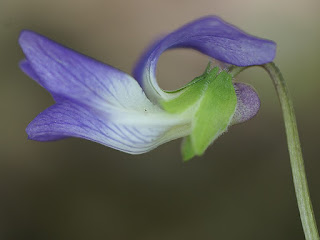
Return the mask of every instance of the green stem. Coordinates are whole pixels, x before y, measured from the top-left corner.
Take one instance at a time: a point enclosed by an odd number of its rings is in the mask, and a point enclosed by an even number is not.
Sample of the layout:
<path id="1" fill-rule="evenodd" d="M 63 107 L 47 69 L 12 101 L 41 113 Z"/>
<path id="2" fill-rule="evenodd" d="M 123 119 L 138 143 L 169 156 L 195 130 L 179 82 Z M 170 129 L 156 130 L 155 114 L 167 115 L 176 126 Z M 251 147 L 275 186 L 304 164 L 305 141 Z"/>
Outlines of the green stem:
<path id="1" fill-rule="evenodd" d="M 274 84 L 282 109 L 286 133 L 291 165 L 294 185 L 302 224 L 306 240 L 320 240 L 311 202 L 308 187 L 300 143 L 295 115 L 292 102 L 284 79 L 278 67 L 273 62 L 261 66 L 269 73 L 269 74 Z M 244 70 L 249 67 L 242 67 L 232 66 L 227 70 L 234 76 L 235 76 Z"/>
<path id="2" fill-rule="evenodd" d="M 278 67 L 273 63 L 269 63 L 262 66 L 269 74 L 272 79 L 278 95 L 282 109 L 285 125 L 286 132 L 291 165 L 294 185 L 301 219 L 302 224 L 306 240 L 319 240 L 319 236 L 311 202 L 308 187 L 304 164 L 298 132 L 296 120 L 292 102 L 289 95 L 288 89 L 286 85 L 285 81 Z"/>

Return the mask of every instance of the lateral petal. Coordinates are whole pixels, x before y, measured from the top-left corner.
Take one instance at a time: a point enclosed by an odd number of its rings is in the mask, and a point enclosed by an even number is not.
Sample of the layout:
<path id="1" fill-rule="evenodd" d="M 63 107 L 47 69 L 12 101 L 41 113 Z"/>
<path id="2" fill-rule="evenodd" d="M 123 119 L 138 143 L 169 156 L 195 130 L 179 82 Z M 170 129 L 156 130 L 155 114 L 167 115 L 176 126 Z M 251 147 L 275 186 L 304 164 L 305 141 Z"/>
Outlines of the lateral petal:
<path id="1" fill-rule="evenodd" d="M 140 103 L 146 99 L 143 91 L 132 77 L 121 71 L 91 58 L 76 52 L 34 32 L 25 30 L 20 34 L 19 42 L 26 56 L 26 60 L 20 64 L 22 70 L 34 79 L 54 96 L 56 101 L 60 99 L 72 99 L 85 104 L 97 107 L 103 108 L 107 105 L 123 108 L 133 108 L 141 105 Z"/>

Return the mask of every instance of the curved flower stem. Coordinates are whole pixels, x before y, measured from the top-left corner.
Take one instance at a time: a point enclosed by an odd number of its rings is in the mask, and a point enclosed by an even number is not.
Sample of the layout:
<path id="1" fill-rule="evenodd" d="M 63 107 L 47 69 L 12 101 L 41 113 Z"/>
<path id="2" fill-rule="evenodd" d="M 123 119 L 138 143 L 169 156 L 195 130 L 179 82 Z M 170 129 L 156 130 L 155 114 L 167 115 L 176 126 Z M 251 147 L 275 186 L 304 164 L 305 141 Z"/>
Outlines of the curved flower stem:
<path id="1" fill-rule="evenodd" d="M 262 66 L 269 74 L 272 79 L 278 95 L 282 109 L 285 125 L 286 132 L 291 165 L 294 184 L 298 205 L 302 224 L 306 240 L 319 240 L 319 236 L 311 202 L 308 187 L 304 164 L 298 132 L 296 120 L 292 102 L 284 79 L 278 67 L 272 62 Z"/>
<path id="2" fill-rule="evenodd" d="M 282 109 L 286 132 L 291 165 L 294 185 L 302 224 L 306 240 L 320 240 L 311 202 L 308 187 L 300 143 L 295 115 L 292 102 L 284 79 L 278 67 L 273 63 L 268 63 L 261 66 L 268 72 L 275 86 Z M 234 77 L 248 67 L 243 67 L 231 66 L 228 70 Z"/>

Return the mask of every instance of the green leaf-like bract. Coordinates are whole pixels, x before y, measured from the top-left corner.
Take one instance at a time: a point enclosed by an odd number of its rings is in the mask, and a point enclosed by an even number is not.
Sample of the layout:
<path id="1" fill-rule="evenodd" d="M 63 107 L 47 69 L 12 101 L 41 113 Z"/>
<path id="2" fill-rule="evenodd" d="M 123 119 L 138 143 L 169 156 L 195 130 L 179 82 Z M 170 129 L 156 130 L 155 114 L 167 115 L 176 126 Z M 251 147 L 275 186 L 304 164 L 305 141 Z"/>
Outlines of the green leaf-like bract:
<path id="1" fill-rule="evenodd" d="M 202 155 L 209 145 L 217 138 L 226 131 L 231 121 L 235 111 L 237 102 L 237 97 L 232 82 L 232 76 L 225 71 L 222 71 L 218 74 L 219 69 L 217 67 L 210 70 L 207 69 L 205 73 L 199 77 L 196 78 L 181 90 L 180 96 L 168 101 L 162 102 L 162 105 L 165 110 L 171 113 L 181 113 L 191 109 L 190 111 L 192 115 L 192 130 L 190 135 L 185 138 L 182 144 L 182 154 L 185 161 L 190 159 L 196 155 Z"/>

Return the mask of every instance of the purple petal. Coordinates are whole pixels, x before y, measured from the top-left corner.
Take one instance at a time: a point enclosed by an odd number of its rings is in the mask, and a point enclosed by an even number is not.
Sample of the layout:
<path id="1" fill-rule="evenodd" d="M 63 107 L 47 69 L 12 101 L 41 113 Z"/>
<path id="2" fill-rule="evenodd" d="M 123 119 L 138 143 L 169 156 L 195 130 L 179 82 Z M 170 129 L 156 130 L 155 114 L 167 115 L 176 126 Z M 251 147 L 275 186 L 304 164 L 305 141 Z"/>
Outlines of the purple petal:
<path id="1" fill-rule="evenodd" d="M 239 66 L 259 65 L 270 62 L 274 59 L 276 50 L 276 44 L 271 41 L 255 37 L 247 34 L 235 27 L 214 16 L 209 16 L 194 21 L 182 27 L 168 35 L 150 47 L 140 59 L 134 71 L 134 77 L 140 84 L 145 91 L 148 97 L 154 99 L 159 99 L 159 95 L 165 97 L 155 79 L 156 66 L 159 57 L 164 50 L 175 48 L 191 48 L 201 52 L 223 62 Z"/>
<path id="2" fill-rule="evenodd" d="M 173 126 L 167 125 L 152 125 L 152 123 L 139 125 L 122 124 L 111 114 L 109 115 L 92 109 L 85 105 L 81 105 L 71 101 L 65 101 L 56 104 L 50 107 L 38 115 L 28 126 L 26 130 L 29 139 L 40 141 L 49 141 L 61 139 L 67 137 L 78 137 L 93 141 L 127 153 L 136 154 L 146 152 L 165 142 L 182 136 L 173 137 L 164 134 Z M 125 116 L 130 119 L 130 114 Z"/>
<path id="3" fill-rule="evenodd" d="M 150 150 L 165 142 L 188 135 L 190 131 L 189 120 L 177 115 L 172 115 L 165 112 L 148 100 L 140 86 L 132 77 L 116 69 L 66 48 L 44 37 L 29 31 L 23 31 L 20 37 L 19 42 L 27 58 L 19 64 L 22 70 L 50 92 L 53 96 L 57 103 L 38 115 L 28 126 L 26 130 L 30 139 L 41 141 L 48 141 L 61 139 L 67 137 L 78 137 L 97 142 L 122 151 L 134 154 L 142 153 Z"/>
<path id="4" fill-rule="evenodd" d="M 254 117 L 258 112 L 260 108 L 260 100 L 257 93 L 256 92 L 251 86 L 243 83 L 235 83 L 234 86 L 237 97 L 237 105 L 235 113 L 232 120 L 232 124 L 235 124 L 244 122 Z"/>
<path id="5" fill-rule="evenodd" d="M 42 86 L 41 81 L 40 83 L 40 79 L 37 74 L 31 66 L 28 61 L 24 59 L 25 60 L 20 61 L 19 66 L 24 73 L 28 75 L 28 76 L 34 80 L 40 85 Z"/>
<path id="6" fill-rule="evenodd" d="M 42 82 L 41 84 L 41 79 L 39 78 L 37 74 L 31 66 L 29 62 L 28 61 L 24 59 L 25 60 L 20 61 L 19 66 L 23 72 L 29 76 L 31 78 L 36 81 L 39 85 L 43 87 Z M 62 101 L 62 100 L 66 99 L 65 97 L 51 93 L 56 102 Z"/>
<path id="7" fill-rule="evenodd" d="M 128 93 L 126 89 L 134 88 L 139 94 L 143 94 L 142 89 L 138 88 L 135 80 L 130 76 L 112 67 L 76 52 L 50 40 L 36 33 L 29 31 L 23 31 L 20 36 L 19 42 L 26 56 L 27 60 L 22 62 L 20 65 L 23 71 L 36 80 L 41 85 L 49 91 L 56 99 L 71 99 L 94 106 L 100 106 L 106 103 L 116 106 L 126 107 L 127 100 L 132 92 Z"/>

